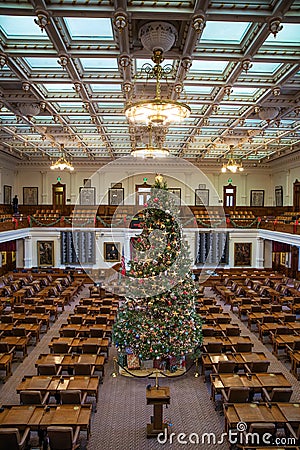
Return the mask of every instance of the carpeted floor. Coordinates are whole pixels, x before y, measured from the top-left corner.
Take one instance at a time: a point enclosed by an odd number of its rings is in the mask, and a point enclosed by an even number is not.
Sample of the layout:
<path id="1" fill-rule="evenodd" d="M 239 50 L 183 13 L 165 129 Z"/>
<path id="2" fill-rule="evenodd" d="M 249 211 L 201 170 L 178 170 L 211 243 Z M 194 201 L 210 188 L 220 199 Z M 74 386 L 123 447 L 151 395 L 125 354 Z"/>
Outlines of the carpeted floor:
<path id="1" fill-rule="evenodd" d="M 175 433 L 172 443 L 168 442 L 164 445 L 153 439 L 146 439 L 146 424 L 151 422 L 152 406 L 146 406 L 146 386 L 150 384 L 154 385 L 155 380 L 146 378 L 141 379 L 124 377 L 119 375 L 115 378 L 110 375 L 114 372 L 113 358 L 117 351 L 112 347 L 106 370 L 104 381 L 100 388 L 97 412 L 92 414 L 92 423 L 91 436 L 88 443 L 88 450 L 156 450 L 161 448 L 178 450 L 182 448 L 221 449 L 228 449 L 228 444 L 208 444 L 207 440 L 201 445 L 201 438 L 203 433 L 215 433 L 217 440 L 221 437 L 224 425 L 224 417 L 216 411 L 213 403 L 210 399 L 210 384 L 203 382 L 203 377 L 194 377 L 195 370 L 194 366 L 186 375 L 173 379 L 159 378 L 159 385 L 170 387 L 171 399 L 169 407 L 164 409 L 164 421 L 170 424 L 169 429 L 171 433 Z M 4 384 L 0 384 L 0 404 L 19 404 L 19 397 L 16 393 L 16 387 L 20 382 L 23 376 L 37 374 L 34 364 L 40 353 L 49 353 L 48 344 L 53 336 L 58 336 L 61 324 L 67 322 L 67 316 L 78 302 L 80 297 L 89 295 L 87 285 L 72 305 L 67 307 L 36 347 L 30 347 L 29 355 L 22 363 L 14 364 L 12 377 Z M 300 383 L 290 374 L 288 365 L 278 360 L 269 350 L 270 346 L 262 344 L 254 333 L 250 333 L 247 327 L 229 309 L 227 305 L 223 305 L 225 310 L 231 314 L 233 322 L 239 324 L 243 335 L 251 335 L 254 345 L 254 351 L 264 351 L 271 362 L 270 371 L 282 371 L 290 381 L 294 388 L 292 400 L 300 401 Z M 190 433 L 196 433 L 191 438 L 195 443 L 196 435 L 200 437 L 200 444 L 186 443 L 179 443 L 177 439 L 179 433 L 183 433 L 187 436 L 180 439 L 189 441 Z M 206 288 L 205 295 L 214 295 L 210 290 Z M 83 436 L 80 443 L 85 446 L 85 440 Z"/>

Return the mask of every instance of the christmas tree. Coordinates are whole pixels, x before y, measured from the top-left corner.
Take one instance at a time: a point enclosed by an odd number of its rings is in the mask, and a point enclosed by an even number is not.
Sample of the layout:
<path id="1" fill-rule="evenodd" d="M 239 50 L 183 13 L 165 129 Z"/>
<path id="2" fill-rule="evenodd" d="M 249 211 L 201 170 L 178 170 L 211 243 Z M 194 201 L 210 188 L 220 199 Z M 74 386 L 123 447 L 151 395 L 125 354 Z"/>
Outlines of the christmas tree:
<path id="1" fill-rule="evenodd" d="M 169 360 L 171 357 L 180 358 L 188 354 L 193 354 L 202 342 L 201 320 L 195 311 L 195 298 L 197 291 L 190 268 L 191 264 L 187 243 L 183 238 L 180 212 L 173 195 L 168 192 L 166 183 L 159 174 L 155 179 L 155 183 L 151 190 L 151 194 L 143 212 L 143 228 L 142 233 L 131 241 L 133 254 L 129 264 L 129 269 L 126 273 L 126 300 L 120 309 L 117 320 L 113 329 L 113 340 L 120 353 L 132 353 L 142 360 L 151 359 Z"/>

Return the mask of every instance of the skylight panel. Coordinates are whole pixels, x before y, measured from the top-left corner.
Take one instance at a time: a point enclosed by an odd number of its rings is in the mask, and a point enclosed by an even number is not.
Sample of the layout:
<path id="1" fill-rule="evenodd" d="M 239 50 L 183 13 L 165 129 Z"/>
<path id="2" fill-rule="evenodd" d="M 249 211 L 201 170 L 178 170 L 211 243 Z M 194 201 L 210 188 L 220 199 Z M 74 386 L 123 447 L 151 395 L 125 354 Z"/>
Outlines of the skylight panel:
<path id="1" fill-rule="evenodd" d="M 57 69 L 62 69 L 61 65 L 57 62 L 57 57 L 52 58 L 48 57 L 44 58 L 40 57 L 28 57 L 24 58 L 24 60 L 28 65 L 30 67 L 33 69 L 44 69 L 46 70 L 50 68 Z"/>
<path id="2" fill-rule="evenodd" d="M 49 92 L 58 92 L 62 91 L 66 92 L 66 91 L 70 92 L 74 92 L 74 86 L 73 84 L 65 83 L 48 83 L 50 84 L 45 84 L 43 85 L 45 89 Z"/>
<path id="3" fill-rule="evenodd" d="M 201 72 L 199 73 L 213 72 L 222 74 L 227 66 L 228 63 L 225 61 L 202 61 L 194 60 L 191 67 L 190 72 Z"/>
<path id="4" fill-rule="evenodd" d="M 232 93 L 229 95 L 236 96 L 247 96 L 249 97 L 254 95 L 257 91 L 257 89 L 255 88 L 249 88 L 235 87 L 232 89 Z"/>
<path id="5" fill-rule="evenodd" d="M 65 22 L 71 37 L 73 40 L 92 39 L 98 39 L 113 40 L 113 34 L 110 19 L 106 18 L 87 18 L 82 17 L 78 18 L 64 18 Z"/>
<path id="6" fill-rule="evenodd" d="M 283 29 L 276 35 L 276 39 L 271 33 L 268 37 L 265 42 L 265 43 L 273 45 L 278 45 L 278 43 L 285 44 L 294 44 L 299 45 L 300 28 L 300 24 L 292 24 L 284 23 L 283 25 Z"/>
<path id="7" fill-rule="evenodd" d="M 193 94 L 211 94 L 212 90 L 213 89 L 209 86 L 197 86 L 185 85 L 184 89 L 186 93 Z"/>
<path id="8" fill-rule="evenodd" d="M 266 63 L 258 62 L 256 63 L 252 63 L 252 67 L 249 69 L 248 73 L 263 73 L 261 74 L 265 73 L 272 74 L 279 68 L 281 64 L 275 63 Z"/>
<path id="9" fill-rule="evenodd" d="M 108 92 L 109 94 L 109 91 L 117 92 L 121 92 L 121 86 L 118 84 L 106 84 L 102 83 L 104 84 L 90 84 L 92 91 L 97 92 Z"/>
<path id="10" fill-rule="evenodd" d="M 207 22 L 201 37 L 200 43 L 203 41 L 210 41 L 217 42 L 219 41 L 225 44 L 227 42 L 241 42 L 247 30 L 251 24 L 243 22 L 228 22 L 216 21 L 214 22 Z"/>
<path id="11" fill-rule="evenodd" d="M 117 60 L 116 58 L 80 58 L 80 61 L 82 65 L 84 70 L 116 70 L 118 69 L 118 65 Z"/>
<path id="12" fill-rule="evenodd" d="M 83 108 L 83 106 L 82 102 L 57 102 L 57 105 L 61 108 Z"/>
<path id="13" fill-rule="evenodd" d="M 15 15 L 11 16 L 2 15 L 0 18 L 0 27 L 2 31 L 6 36 L 7 38 L 14 39 L 18 39 L 19 37 L 26 38 L 34 37 L 39 36 L 40 39 L 45 39 L 49 40 L 49 39 L 46 33 L 41 33 L 41 29 L 39 27 L 34 21 L 34 17 L 16 16 Z"/>

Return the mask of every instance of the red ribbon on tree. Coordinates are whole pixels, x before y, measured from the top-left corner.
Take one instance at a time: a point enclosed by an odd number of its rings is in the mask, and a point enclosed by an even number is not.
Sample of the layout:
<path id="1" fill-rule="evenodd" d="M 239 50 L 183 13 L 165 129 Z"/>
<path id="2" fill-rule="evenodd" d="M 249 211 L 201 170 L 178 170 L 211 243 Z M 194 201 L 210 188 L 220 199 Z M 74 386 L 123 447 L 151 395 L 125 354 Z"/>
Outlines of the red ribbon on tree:
<path id="1" fill-rule="evenodd" d="M 14 222 L 15 228 L 15 229 L 18 228 L 18 221 L 14 216 L 12 219 L 13 224 Z"/>
<path id="2" fill-rule="evenodd" d="M 229 224 L 230 224 L 230 218 L 226 218 L 226 223 Z"/>
<path id="3" fill-rule="evenodd" d="M 65 219 L 65 218 L 63 215 L 60 219 L 60 224 L 64 224 L 63 223 Z"/>
<path id="4" fill-rule="evenodd" d="M 96 228 L 97 219 L 96 215 L 95 217 L 94 215 L 94 225 Z"/>
<path id="5" fill-rule="evenodd" d="M 297 227 L 299 223 L 299 221 L 300 220 L 296 219 L 294 225 L 293 229 L 294 228 L 293 232 L 296 233 L 297 233 Z"/>

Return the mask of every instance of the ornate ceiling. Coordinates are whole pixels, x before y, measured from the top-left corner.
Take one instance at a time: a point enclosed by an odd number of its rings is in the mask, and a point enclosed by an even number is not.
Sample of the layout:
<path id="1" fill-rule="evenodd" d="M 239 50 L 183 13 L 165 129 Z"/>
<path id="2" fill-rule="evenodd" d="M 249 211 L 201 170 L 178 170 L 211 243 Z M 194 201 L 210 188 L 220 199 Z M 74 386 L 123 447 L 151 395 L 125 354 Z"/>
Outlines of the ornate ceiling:
<path id="1" fill-rule="evenodd" d="M 124 114 L 124 108 L 128 101 L 155 97 L 155 83 L 141 72 L 142 65 L 151 62 L 151 53 L 143 47 L 138 33 L 143 24 L 152 21 L 167 21 L 177 29 L 177 38 L 172 48 L 164 54 L 164 64 L 171 64 L 173 68 L 167 79 L 162 81 L 162 97 L 186 103 L 191 107 L 190 117 L 183 122 L 166 128 L 157 127 L 153 134 L 156 142 L 166 145 L 172 154 L 196 162 L 221 163 L 229 154 L 229 145 L 233 146 L 235 159 L 242 159 L 245 167 L 271 161 L 280 156 L 300 150 L 299 116 L 300 74 L 300 0 L 292 0 L 178 1 L 33 0 L 1 1 L 0 8 L 0 81 L 1 111 L 0 152 L 19 158 L 19 162 L 52 160 L 60 156 L 62 147 L 76 168 L 76 162 L 106 161 L 130 154 L 133 147 L 147 144 L 147 128 L 129 126 Z"/>

